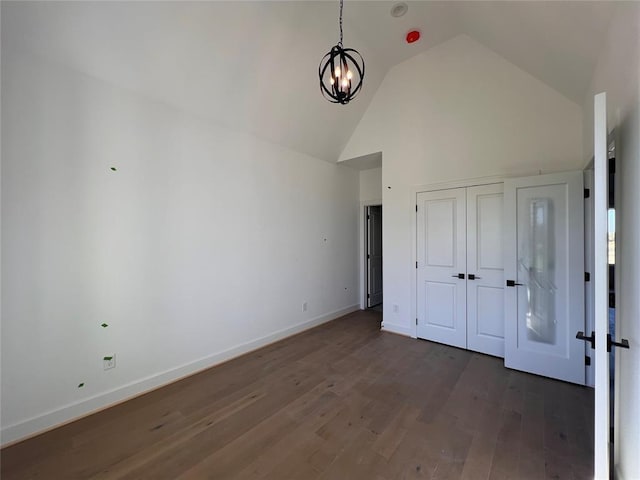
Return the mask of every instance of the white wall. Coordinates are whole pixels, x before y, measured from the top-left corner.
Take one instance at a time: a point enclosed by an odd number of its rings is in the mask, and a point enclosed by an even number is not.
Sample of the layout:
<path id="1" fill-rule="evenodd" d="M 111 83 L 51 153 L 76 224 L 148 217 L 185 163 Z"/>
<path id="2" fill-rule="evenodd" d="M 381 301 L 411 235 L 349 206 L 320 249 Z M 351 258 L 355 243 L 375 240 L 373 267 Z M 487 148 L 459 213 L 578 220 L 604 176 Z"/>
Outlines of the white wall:
<path id="1" fill-rule="evenodd" d="M 593 95 L 603 91 L 607 91 L 608 128 L 616 130 L 616 264 L 617 274 L 616 313 L 616 327 L 620 337 L 629 339 L 630 350 L 617 350 L 616 380 L 619 385 L 616 400 L 616 413 L 620 426 L 616 429 L 615 450 L 616 477 L 622 480 L 640 478 L 640 258 L 640 152 L 640 89 L 638 76 L 640 49 L 640 5 L 632 2 L 619 4 L 609 29 L 608 41 L 600 56 L 591 84 L 590 90 L 584 101 L 585 123 L 585 141 L 586 161 L 591 158 L 593 150 Z"/>
<path id="2" fill-rule="evenodd" d="M 358 300 L 358 173 L 215 125 L 128 91 L 35 58 L 2 49 L 2 417 L 2 441 L 6 443 L 122 399 L 357 308 Z M 116 369 L 103 372 L 102 356 L 116 353 Z M 302 312 L 302 302 L 308 302 L 308 312 Z"/>
<path id="3" fill-rule="evenodd" d="M 359 197 L 361 202 L 368 202 L 382 199 L 382 168 L 375 168 L 373 169 L 364 170 L 359 172 L 359 180 L 360 184 L 359 191 Z"/>
<path id="4" fill-rule="evenodd" d="M 582 144 L 581 107 L 466 36 L 459 36 L 394 67 L 387 75 L 341 156 L 346 159 L 382 151 L 384 275 L 384 323 L 386 329 L 410 335 L 415 335 L 415 325 L 411 313 L 411 277 L 416 273 L 412 261 L 412 223 L 415 217 L 413 189 L 420 185 L 486 176 L 577 169 L 582 167 Z M 398 305 L 398 313 L 391 311 L 394 304 Z"/>

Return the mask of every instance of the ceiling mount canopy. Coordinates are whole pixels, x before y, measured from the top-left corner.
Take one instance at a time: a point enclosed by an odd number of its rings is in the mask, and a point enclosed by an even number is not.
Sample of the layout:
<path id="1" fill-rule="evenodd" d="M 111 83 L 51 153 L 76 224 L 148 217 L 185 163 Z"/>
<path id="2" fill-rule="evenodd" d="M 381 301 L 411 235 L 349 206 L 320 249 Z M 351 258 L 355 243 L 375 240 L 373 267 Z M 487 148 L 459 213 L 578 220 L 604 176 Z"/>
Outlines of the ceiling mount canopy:
<path id="1" fill-rule="evenodd" d="M 354 49 L 343 47 L 343 29 L 342 24 L 343 0 L 340 0 L 340 41 L 322 58 L 319 68 L 319 76 L 321 93 L 328 101 L 345 105 L 355 97 L 361 89 L 365 70 L 364 61 L 359 52 Z"/>

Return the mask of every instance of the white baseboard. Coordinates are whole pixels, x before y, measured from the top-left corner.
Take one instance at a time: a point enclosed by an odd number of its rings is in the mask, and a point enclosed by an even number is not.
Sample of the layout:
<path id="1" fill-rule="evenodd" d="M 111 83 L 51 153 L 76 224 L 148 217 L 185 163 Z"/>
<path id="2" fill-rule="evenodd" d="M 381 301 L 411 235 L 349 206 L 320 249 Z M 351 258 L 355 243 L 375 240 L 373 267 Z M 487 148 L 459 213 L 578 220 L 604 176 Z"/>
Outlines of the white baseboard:
<path id="1" fill-rule="evenodd" d="M 154 375 L 143 378 L 109 391 L 97 395 L 56 409 L 9 426 L 3 426 L 0 432 L 0 445 L 5 446 L 18 442 L 86 416 L 92 414 L 171 383 L 272 343 L 330 321 L 360 309 L 359 303 L 322 315 L 225 350 Z"/>
<path id="2" fill-rule="evenodd" d="M 390 323 L 384 320 L 381 330 L 392 333 L 410 337 L 415 337 L 414 331 L 413 333 L 410 328 Z"/>

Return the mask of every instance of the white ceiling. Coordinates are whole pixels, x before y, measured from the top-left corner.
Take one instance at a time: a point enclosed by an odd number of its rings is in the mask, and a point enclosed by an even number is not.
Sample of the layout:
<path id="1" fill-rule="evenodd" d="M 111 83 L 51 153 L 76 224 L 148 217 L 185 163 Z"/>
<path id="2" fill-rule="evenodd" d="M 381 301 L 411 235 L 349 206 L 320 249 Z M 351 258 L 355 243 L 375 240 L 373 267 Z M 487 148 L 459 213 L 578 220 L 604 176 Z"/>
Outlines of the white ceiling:
<path id="1" fill-rule="evenodd" d="M 473 1 L 409 2 L 409 13 L 398 19 L 389 15 L 393 1 L 344 1 L 344 45 L 360 50 L 366 62 L 365 88 L 359 97 L 346 107 L 325 102 L 319 91 L 317 70 L 320 59 L 338 39 L 338 1 L 243 2 L 2 2 L 2 47 L 33 52 L 103 80 L 143 94 L 234 129 L 246 131 L 264 139 L 328 161 L 336 161 L 387 71 L 398 63 L 458 35 L 467 34 L 575 102 L 582 103 L 615 6 L 614 2 L 495 2 Z M 411 28 L 421 29 L 422 39 L 412 46 L 404 43 L 404 34 Z"/>

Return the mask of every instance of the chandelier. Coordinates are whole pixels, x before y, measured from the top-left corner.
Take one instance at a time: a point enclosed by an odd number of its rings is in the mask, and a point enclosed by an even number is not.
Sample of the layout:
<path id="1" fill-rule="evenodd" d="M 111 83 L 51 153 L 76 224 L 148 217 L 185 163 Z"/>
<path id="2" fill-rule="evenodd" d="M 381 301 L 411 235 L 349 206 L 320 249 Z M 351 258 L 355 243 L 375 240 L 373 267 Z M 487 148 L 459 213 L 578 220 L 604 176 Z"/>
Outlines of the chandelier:
<path id="1" fill-rule="evenodd" d="M 361 91 L 365 68 L 363 57 L 354 49 L 343 47 L 343 0 L 340 0 L 340 15 L 339 19 L 340 31 L 340 40 L 322 59 L 320 63 L 319 70 L 320 90 L 324 97 L 330 102 L 345 105 L 355 97 Z"/>

